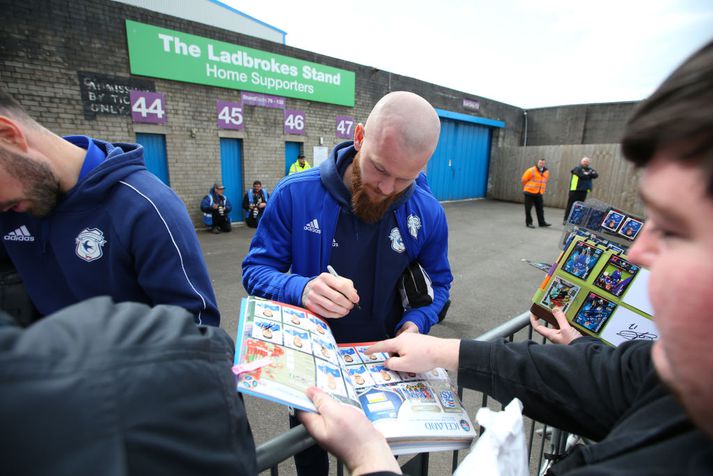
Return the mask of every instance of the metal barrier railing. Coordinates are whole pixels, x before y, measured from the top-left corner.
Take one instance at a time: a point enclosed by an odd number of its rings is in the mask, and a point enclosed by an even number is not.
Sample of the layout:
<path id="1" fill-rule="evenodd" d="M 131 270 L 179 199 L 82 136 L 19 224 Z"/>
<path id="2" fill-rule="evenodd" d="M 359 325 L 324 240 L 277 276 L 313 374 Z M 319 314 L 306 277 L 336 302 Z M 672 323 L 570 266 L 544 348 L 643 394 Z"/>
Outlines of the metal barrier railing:
<path id="1" fill-rule="evenodd" d="M 278 464 L 297 453 L 316 443 L 301 424 L 257 447 L 257 461 L 258 473 L 270 469 L 270 475 L 278 476 Z M 525 417 L 529 435 L 529 450 L 531 474 L 543 474 L 550 460 L 563 453 L 567 434 Z M 501 341 L 513 342 L 519 332 L 527 328 L 526 339 L 532 339 L 532 330 L 529 319 L 529 312 L 525 312 L 475 338 L 475 340 L 492 342 Z M 428 453 L 423 453 L 415 456 L 402 467 L 404 471 L 413 476 L 428 476 Z M 458 463 L 458 451 L 453 451 L 452 470 L 454 471 Z M 533 454 L 533 447 L 536 437 L 541 438 L 539 449 Z M 481 407 L 488 406 L 488 396 L 482 393 Z M 463 399 L 464 391 L 463 387 L 458 387 L 459 398 Z M 537 464 L 533 465 L 533 457 L 537 454 Z M 337 474 L 341 475 L 343 471 L 340 464 Z M 550 448 L 546 448 L 548 442 Z M 541 341 L 546 344 L 545 339 Z M 466 391 L 480 393 L 470 390 Z"/>
<path id="2" fill-rule="evenodd" d="M 529 436 L 528 441 L 528 451 L 531 475 L 543 475 L 552 461 L 556 460 L 565 453 L 566 442 L 569 434 L 524 416 L 526 432 Z M 527 311 L 476 338 L 475 340 L 493 342 L 501 340 L 513 343 L 517 334 L 526 329 L 526 340 L 533 340 L 533 331 L 530 325 L 530 312 Z M 488 406 L 488 395 L 477 392 L 482 394 L 481 407 Z M 533 453 L 533 448 L 536 436 L 540 438 L 539 450 Z M 457 452 L 454 452 L 452 469 L 455 470 L 457 463 Z M 458 387 L 459 397 L 463 399 L 463 389 Z M 542 345 L 549 342 L 544 338 L 540 338 Z M 534 465 L 533 456 L 537 455 L 537 461 Z"/>

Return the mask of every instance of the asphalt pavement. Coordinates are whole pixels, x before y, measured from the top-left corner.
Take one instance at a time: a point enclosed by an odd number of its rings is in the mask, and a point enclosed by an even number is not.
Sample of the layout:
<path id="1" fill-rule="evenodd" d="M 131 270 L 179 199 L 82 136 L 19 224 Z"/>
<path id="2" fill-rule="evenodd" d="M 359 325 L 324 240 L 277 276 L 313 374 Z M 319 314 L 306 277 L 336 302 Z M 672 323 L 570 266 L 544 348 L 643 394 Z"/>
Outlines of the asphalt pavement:
<path id="1" fill-rule="evenodd" d="M 523 261 L 527 259 L 536 262 L 551 262 L 557 257 L 563 228 L 562 223 L 563 209 L 545 208 L 545 215 L 552 227 L 529 229 L 525 225 L 523 204 L 488 200 L 467 201 L 442 203 L 447 214 L 449 229 L 449 257 L 454 278 L 451 294 L 452 304 L 444 321 L 431 329 L 431 335 L 449 338 L 473 338 L 528 309 L 536 288 L 544 276 L 543 272 Z M 247 296 L 241 282 L 241 262 L 247 252 L 255 230 L 239 224 L 231 232 L 215 235 L 203 230 L 197 231 L 222 314 L 221 326 L 234 338 L 237 328 L 237 320 L 241 299 Z M 245 397 L 251 427 L 257 444 L 267 441 L 288 429 L 286 410 L 283 406 L 260 399 Z M 431 454 L 429 475 L 450 475 L 450 453 Z M 291 459 L 279 466 L 280 475 L 296 475 Z M 474 404 L 470 412 L 472 418 L 477 408 Z M 336 474 L 333 464 L 331 472 Z"/>

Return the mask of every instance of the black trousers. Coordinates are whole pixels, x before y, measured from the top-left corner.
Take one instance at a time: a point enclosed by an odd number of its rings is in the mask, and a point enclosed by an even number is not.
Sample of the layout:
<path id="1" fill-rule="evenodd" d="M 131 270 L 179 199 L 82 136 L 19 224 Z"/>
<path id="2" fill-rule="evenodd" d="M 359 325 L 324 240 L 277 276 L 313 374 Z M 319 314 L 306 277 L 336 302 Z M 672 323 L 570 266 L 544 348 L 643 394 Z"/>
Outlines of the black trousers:
<path id="1" fill-rule="evenodd" d="M 565 221 L 567 220 L 572 207 L 575 202 L 579 201 L 584 202 L 586 198 L 588 192 L 586 191 L 569 191 L 568 200 L 563 220 Z"/>
<path id="2" fill-rule="evenodd" d="M 227 215 L 225 214 L 221 215 L 217 209 L 212 211 L 212 228 L 217 228 L 224 232 L 231 232 L 231 224 Z"/>
<path id="3" fill-rule="evenodd" d="M 543 198 L 542 194 L 534 194 L 524 193 L 524 202 L 525 210 L 526 224 L 529 225 L 533 224 L 531 213 L 532 207 L 534 203 L 539 226 L 543 226 L 546 222 L 544 217 L 543 202 Z"/>
<path id="4" fill-rule="evenodd" d="M 260 209 L 256 217 L 251 210 L 245 210 L 245 222 L 248 227 L 255 228 L 258 226 L 258 223 L 263 215 L 264 209 Z"/>

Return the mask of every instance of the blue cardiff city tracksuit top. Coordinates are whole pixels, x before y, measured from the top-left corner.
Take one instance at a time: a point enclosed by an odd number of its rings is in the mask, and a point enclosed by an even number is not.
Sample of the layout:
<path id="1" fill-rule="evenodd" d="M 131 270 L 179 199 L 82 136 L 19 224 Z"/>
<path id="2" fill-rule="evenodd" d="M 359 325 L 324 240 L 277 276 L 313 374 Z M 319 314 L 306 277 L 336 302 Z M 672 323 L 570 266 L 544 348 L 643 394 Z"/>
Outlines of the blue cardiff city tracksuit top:
<path id="1" fill-rule="evenodd" d="M 417 180 L 391 208 L 377 226 L 373 265 L 367 266 L 355 259 L 348 263 L 342 256 L 339 267 L 335 266 L 338 273 L 355 281 L 368 282 L 374 286 L 368 301 L 371 305 L 354 320 L 351 315 L 328 321 L 338 342 L 359 342 L 379 340 L 392 336 L 407 321 L 415 322 L 421 333 L 428 333 L 432 325 L 438 322 L 438 315 L 448 298 L 452 277 L 447 257 L 447 224 L 444 210 L 422 180 Z M 339 243 L 334 240 L 337 223 L 351 214 L 350 195 L 342 180 L 343 171 L 353 159 L 356 152 L 350 141 L 337 146 L 328 159 L 316 168 L 284 178 L 273 192 L 243 265 L 243 283 L 247 293 L 299 306 L 303 290 L 307 282 L 326 270 L 337 245 L 341 254 L 360 245 L 356 234 L 350 241 L 349 234 L 341 234 Z M 434 300 L 432 305 L 404 311 L 400 304 L 397 288 L 398 280 L 410 262 L 416 260 L 423 266 L 433 280 Z M 352 215 L 354 229 L 359 233 L 359 226 L 368 226 Z M 373 276 L 358 276 L 365 269 L 373 269 Z M 364 289 L 357 289 L 363 298 Z"/>
<path id="2" fill-rule="evenodd" d="M 64 139 L 89 151 L 85 163 L 93 157 L 99 164 L 79 177 L 79 182 L 61 199 L 53 212 L 45 218 L 37 218 L 25 213 L 0 212 L 0 258 L 6 253 L 22 276 L 30 297 L 43 316 L 88 298 L 103 295 L 110 295 L 115 302 L 134 301 L 151 305 L 168 304 L 180 306 L 192 313 L 197 323 L 218 326 L 220 318 L 213 290 L 194 228 L 183 203 L 172 190 L 146 169 L 143 158 L 143 147 L 135 144 L 113 144 L 81 136 L 71 136 Z"/>

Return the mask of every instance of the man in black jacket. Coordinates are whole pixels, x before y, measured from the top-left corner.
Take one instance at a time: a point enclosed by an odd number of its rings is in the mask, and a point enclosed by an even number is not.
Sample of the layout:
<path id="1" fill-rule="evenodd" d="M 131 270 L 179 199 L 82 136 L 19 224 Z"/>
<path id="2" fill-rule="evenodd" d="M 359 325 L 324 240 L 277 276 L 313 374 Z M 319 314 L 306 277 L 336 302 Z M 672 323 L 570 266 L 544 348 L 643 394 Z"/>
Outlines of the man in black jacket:
<path id="1" fill-rule="evenodd" d="M 158 475 L 256 475 L 255 447 L 243 403 L 235 388 L 235 378 L 231 371 L 234 346 L 230 337 L 219 327 L 197 327 L 190 312 L 176 306 L 162 305 L 152 308 L 140 303 L 115 303 L 108 297 L 97 297 L 74 305 L 48 316 L 26 328 L 0 324 L 0 473 L 7 475 Z"/>
<path id="2" fill-rule="evenodd" d="M 386 351 L 396 354 L 385 363 L 392 370 L 420 372 L 437 366 L 458 371 L 458 380 L 464 386 L 488 393 L 504 403 L 517 396 L 523 403 L 526 415 L 550 425 L 594 439 L 599 442 L 581 447 L 548 470 L 550 475 L 649 474 L 713 474 L 713 354 L 709 348 L 713 329 L 713 139 L 713 41 L 682 64 L 649 98 L 641 103 L 627 125 L 622 146 L 625 157 L 644 169 L 639 193 L 647 209 L 647 222 L 629 253 L 630 260 L 650 270 L 648 290 L 660 339 L 656 342 L 632 341 L 613 348 L 591 337 L 577 338 L 569 345 L 539 345 L 533 342 L 497 343 L 440 339 L 424 335 L 407 334 L 373 345 L 368 352 Z M 362 423 L 358 413 L 331 411 L 332 402 L 321 392 L 312 393 L 324 415 L 302 414 L 303 422 L 316 438 L 335 453 L 346 452 L 339 442 L 351 440 L 351 429 Z M 376 442 L 362 443 L 364 451 L 373 451 L 369 468 L 395 472 L 392 457 L 380 457 L 384 449 L 373 449 Z M 544 332 L 552 341 L 566 343 L 573 337 L 562 313 L 555 310 L 561 329 Z"/>
<path id="3" fill-rule="evenodd" d="M 588 157 L 583 157 L 578 165 L 571 170 L 570 184 L 568 200 L 563 221 L 565 225 L 573 204 L 578 201 L 582 202 L 586 201 L 587 193 L 592 190 L 592 180 L 598 178 L 598 173 L 590 166 L 591 162 Z"/>

